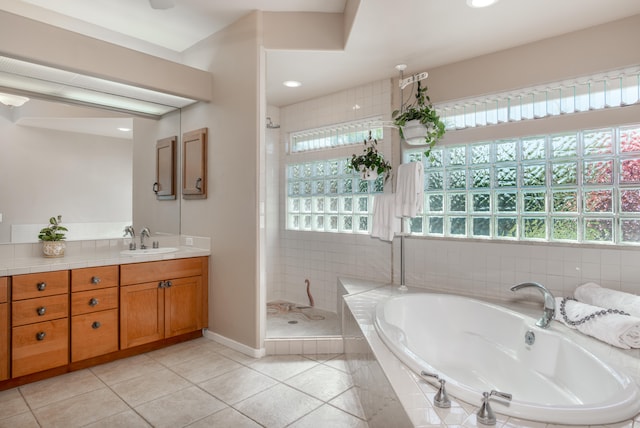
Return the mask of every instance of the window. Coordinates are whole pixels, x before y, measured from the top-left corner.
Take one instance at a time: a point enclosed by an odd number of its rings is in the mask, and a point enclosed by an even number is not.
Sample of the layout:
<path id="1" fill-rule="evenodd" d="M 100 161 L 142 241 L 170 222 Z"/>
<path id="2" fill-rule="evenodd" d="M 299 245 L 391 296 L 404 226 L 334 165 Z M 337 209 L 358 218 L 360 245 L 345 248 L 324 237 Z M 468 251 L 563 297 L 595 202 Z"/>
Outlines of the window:
<path id="1" fill-rule="evenodd" d="M 539 136 L 475 143 L 467 145 L 435 148 L 430 159 L 423 159 L 423 154 L 417 151 L 409 154 L 409 160 L 425 162 L 425 207 L 423 216 L 410 220 L 410 232 L 418 235 L 534 241 L 577 242 L 612 244 L 640 244 L 640 125 Z"/>
<path id="2" fill-rule="evenodd" d="M 382 120 L 379 117 L 366 119 L 324 127 L 295 132 L 291 134 L 290 141 L 291 153 L 303 152 L 359 144 L 371 134 L 372 138 L 380 140 L 383 138 Z"/>

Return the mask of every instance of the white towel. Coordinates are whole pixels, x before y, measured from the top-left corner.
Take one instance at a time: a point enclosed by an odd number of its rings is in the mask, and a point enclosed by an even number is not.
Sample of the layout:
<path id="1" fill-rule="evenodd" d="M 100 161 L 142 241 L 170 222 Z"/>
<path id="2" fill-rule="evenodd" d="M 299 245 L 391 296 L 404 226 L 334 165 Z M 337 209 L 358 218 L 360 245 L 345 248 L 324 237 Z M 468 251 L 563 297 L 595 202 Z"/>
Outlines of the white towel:
<path id="1" fill-rule="evenodd" d="M 412 162 L 399 165 L 396 177 L 396 208 L 395 215 L 398 217 L 416 217 L 416 215 L 422 213 L 424 200 L 424 192 L 423 188 L 424 182 L 424 172 L 422 162 Z"/>
<path id="2" fill-rule="evenodd" d="M 556 308 L 555 319 L 561 322 L 571 328 L 610 344 L 623 349 L 640 348 L 640 318 L 613 313 L 597 316 L 581 324 L 573 326 L 565 322 L 561 313 L 561 303 L 563 299 L 558 297 L 556 299 Z M 601 311 L 603 308 L 568 299 L 565 304 L 565 310 L 567 317 L 570 321 L 577 321 L 588 315 Z"/>
<path id="3" fill-rule="evenodd" d="M 628 313 L 633 316 L 640 318 L 640 296 L 633 294 L 606 288 L 594 283 L 586 283 L 576 288 L 574 292 L 574 296 L 578 301 L 592 305 L 621 310 Z"/>
<path id="4" fill-rule="evenodd" d="M 375 196 L 373 203 L 373 214 L 371 236 L 379 238 L 386 241 L 393 241 L 394 233 L 400 231 L 400 219 L 395 216 L 395 195 L 391 193 L 384 193 Z"/>

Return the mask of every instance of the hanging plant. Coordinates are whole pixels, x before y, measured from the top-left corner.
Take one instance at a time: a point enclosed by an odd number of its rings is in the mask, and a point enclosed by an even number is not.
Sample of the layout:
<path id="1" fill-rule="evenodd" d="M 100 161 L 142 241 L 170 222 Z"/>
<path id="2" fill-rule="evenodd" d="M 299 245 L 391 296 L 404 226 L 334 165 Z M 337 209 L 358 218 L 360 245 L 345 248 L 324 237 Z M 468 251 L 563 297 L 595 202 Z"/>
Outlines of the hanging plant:
<path id="1" fill-rule="evenodd" d="M 370 130 L 368 138 L 364 140 L 364 149 L 363 154 L 359 155 L 353 154 L 349 162 L 348 167 L 351 170 L 361 173 L 363 179 L 372 180 L 376 179 L 378 176 L 383 175 L 385 183 L 390 176 L 392 168 L 391 164 L 385 160 L 382 154 L 377 151 L 377 140 L 372 137 Z"/>
<path id="2" fill-rule="evenodd" d="M 400 136 L 407 141 L 416 137 L 412 135 L 408 135 L 410 126 L 420 126 L 420 136 L 424 135 L 424 141 L 428 147 L 425 152 L 425 156 L 429 156 L 432 149 L 440 138 L 445 134 L 445 124 L 440 119 L 427 94 L 427 87 L 422 85 L 418 80 L 414 102 L 403 111 L 397 110 L 392 113 L 392 117 L 395 125 L 399 127 Z"/>

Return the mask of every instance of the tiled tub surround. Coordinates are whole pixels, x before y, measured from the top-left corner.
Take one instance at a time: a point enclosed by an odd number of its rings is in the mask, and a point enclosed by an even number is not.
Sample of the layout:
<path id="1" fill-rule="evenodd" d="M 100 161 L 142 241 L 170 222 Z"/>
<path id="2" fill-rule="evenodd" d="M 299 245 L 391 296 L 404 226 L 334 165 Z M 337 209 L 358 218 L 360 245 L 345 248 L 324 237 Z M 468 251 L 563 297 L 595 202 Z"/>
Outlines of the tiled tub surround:
<path id="1" fill-rule="evenodd" d="M 159 241 L 160 248 L 175 247 L 180 250 L 170 253 L 152 254 L 141 256 L 131 256 L 119 254 L 123 250 L 129 249 L 125 245 L 126 239 L 89 240 L 85 241 L 66 241 L 66 247 L 65 256 L 60 258 L 46 258 L 42 256 L 42 243 L 8 244 L 0 244 L 0 276 L 5 276 L 70 269 L 100 266 L 125 264 L 159 260 L 205 256 L 210 255 L 210 238 L 179 235 L 154 236 L 150 237 L 149 242 Z M 194 245 L 186 245 L 187 240 L 191 240 Z"/>
<path id="2" fill-rule="evenodd" d="M 452 407 L 448 409 L 435 408 L 432 404 L 433 398 L 437 390 L 434 384 L 425 382 L 397 359 L 380 339 L 374 327 L 375 307 L 379 302 L 400 293 L 396 286 L 388 286 L 378 283 L 371 283 L 368 292 L 362 280 L 340 279 L 337 285 L 346 292 L 344 313 L 345 352 L 350 369 L 361 394 L 361 402 L 371 427 L 384 426 L 375 422 L 377 415 L 394 406 L 395 399 L 399 401 L 410 422 L 405 426 L 430 427 L 455 426 L 483 426 L 476 421 L 476 414 L 480 403 L 465 403 L 452 396 Z M 551 328 L 570 338 L 615 368 L 622 370 L 640 384 L 640 350 L 621 350 L 600 342 L 554 322 Z M 533 317 L 539 317 L 542 304 L 538 297 L 530 303 L 491 301 L 522 312 Z M 497 413 L 497 426 L 514 427 L 559 427 L 562 425 L 548 425 L 544 423 L 512 418 Z M 640 414 L 632 420 L 622 422 L 614 426 L 640 428 Z M 390 384 L 395 394 L 378 394 L 386 388 L 380 388 L 386 381 Z M 409 293 L 430 291 L 423 288 L 409 287 Z M 371 353 L 367 358 L 361 350 L 369 346 Z M 379 365 L 383 376 L 370 368 Z M 403 414 L 396 409 L 395 418 L 401 418 Z M 353 324 L 349 326 L 349 318 Z"/>

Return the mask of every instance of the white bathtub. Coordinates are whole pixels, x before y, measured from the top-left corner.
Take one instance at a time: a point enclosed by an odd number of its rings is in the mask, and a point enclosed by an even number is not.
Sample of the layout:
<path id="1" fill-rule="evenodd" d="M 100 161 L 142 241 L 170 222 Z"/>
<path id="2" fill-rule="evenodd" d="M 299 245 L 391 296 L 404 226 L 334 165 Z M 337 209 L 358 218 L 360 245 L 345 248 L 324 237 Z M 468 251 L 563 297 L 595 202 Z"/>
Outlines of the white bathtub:
<path id="1" fill-rule="evenodd" d="M 526 419 L 558 424 L 606 424 L 631 419 L 640 412 L 640 394 L 638 385 L 626 375 L 614 369 L 574 342 L 551 329 L 542 329 L 535 326 L 535 319 L 496 305 L 453 295 L 418 293 L 394 297 L 380 303 L 376 308 L 375 326 L 382 340 L 400 360 L 418 374 L 423 370 L 439 374 L 447 381 L 447 391 L 452 396 L 475 405 L 480 405 L 483 391 L 496 390 L 512 394 L 513 401 L 491 400 L 495 412 Z M 524 336 L 528 330 L 534 332 L 536 339 L 534 345 L 526 345 Z"/>

